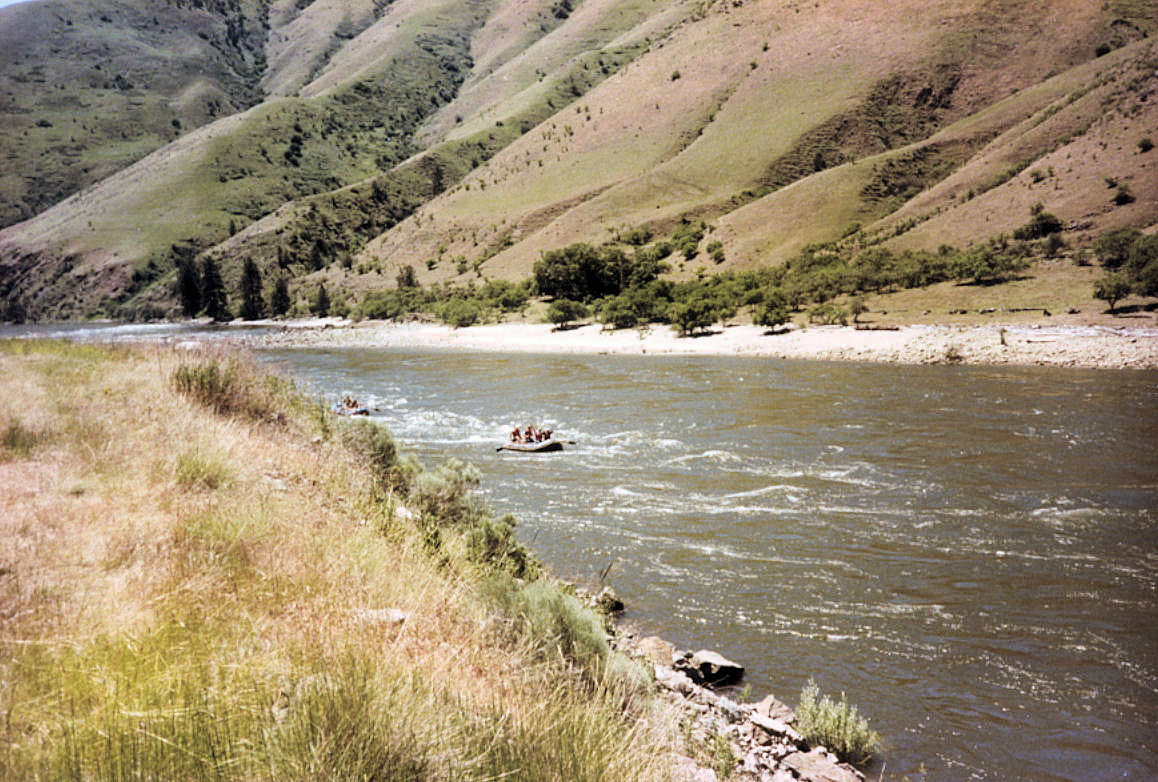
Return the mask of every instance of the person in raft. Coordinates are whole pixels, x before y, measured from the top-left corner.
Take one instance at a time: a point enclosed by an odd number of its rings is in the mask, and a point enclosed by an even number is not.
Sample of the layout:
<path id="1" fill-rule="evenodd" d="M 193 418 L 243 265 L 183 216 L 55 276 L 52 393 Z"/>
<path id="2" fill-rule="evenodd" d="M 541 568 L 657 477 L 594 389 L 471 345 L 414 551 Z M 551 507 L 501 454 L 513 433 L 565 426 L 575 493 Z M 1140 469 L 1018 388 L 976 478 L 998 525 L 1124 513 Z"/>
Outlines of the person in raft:
<path id="1" fill-rule="evenodd" d="M 527 425 L 522 433 L 518 426 L 514 426 L 510 434 L 510 442 L 522 444 L 532 444 L 549 440 L 552 434 L 550 429 L 540 429 L 532 425 Z"/>

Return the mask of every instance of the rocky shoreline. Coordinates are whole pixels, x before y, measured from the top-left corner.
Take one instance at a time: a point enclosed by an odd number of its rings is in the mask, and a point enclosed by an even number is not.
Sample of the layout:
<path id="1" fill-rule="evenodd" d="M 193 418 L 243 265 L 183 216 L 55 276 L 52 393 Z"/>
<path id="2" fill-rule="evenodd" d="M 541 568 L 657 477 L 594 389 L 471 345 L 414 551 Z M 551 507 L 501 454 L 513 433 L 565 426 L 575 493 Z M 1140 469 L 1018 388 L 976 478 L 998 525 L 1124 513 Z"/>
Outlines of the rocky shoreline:
<path id="1" fill-rule="evenodd" d="M 734 325 L 698 337 L 681 337 L 667 326 L 613 331 L 592 324 L 559 332 L 542 323 L 507 323 L 456 329 L 436 323 L 353 322 L 335 319 L 319 319 L 265 324 L 281 328 L 256 331 L 239 330 L 227 338 L 250 347 L 381 347 L 539 353 L 584 353 L 636 355 L 720 355 L 809 360 L 863 361 L 898 364 L 941 364 L 1041 366 L 1107 369 L 1158 369 L 1158 328 L 1148 327 L 987 325 L 979 326 L 916 325 L 882 328 L 827 326 L 791 329 L 777 334 L 753 325 Z"/>
<path id="2" fill-rule="evenodd" d="M 743 667 L 714 652 L 703 650 L 692 652 L 678 650 L 662 639 L 654 636 L 638 639 L 628 632 L 619 632 L 615 639 L 616 648 L 652 668 L 663 698 L 687 715 L 689 741 L 698 746 L 708 746 L 713 739 L 727 741 L 735 762 L 726 778 L 751 782 L 863 782 L 865 776 L 851 765 L 842 762 L 825 747 L 812 745 L 794 729 L 795 711 L 770 694 L 757 703 L 740 703 L 714 690 L 714 686 L 733 684 L 742 677 Z M 715 782 L 718 778 L 716 771 L 684 756 L 679 761 L 689 782 Z"/>
<path id="3" fill-rule="evenodd" d="M 682 651 L 658 636 L 639 637 L 615 624 L 614 619 L 625 609 L 622 600 L 609 587 L 596 594 L 576 587 L 576 594 L 587 604 L 610 619 L 612 632 L 610 642 L 612 647 L 653 672 L 660 696 L 683 715 L 689 745 L 708 748 L 713 742 L 726 741 L 731 761 L 724 778 L 750 782 L 864 782 L 864 775 L 852 765 L 840 761 L 828 748 L 811 744 L 793 726 L 796 720 L 795 710 L 770 693 L 757 703 L 740 703 L 715 689 L 740 683 L 744 673 L 744 667 L 711 650 Z M 686 755 L 675 759 L 683 782 L 718 782 L 716 770 Z"/>

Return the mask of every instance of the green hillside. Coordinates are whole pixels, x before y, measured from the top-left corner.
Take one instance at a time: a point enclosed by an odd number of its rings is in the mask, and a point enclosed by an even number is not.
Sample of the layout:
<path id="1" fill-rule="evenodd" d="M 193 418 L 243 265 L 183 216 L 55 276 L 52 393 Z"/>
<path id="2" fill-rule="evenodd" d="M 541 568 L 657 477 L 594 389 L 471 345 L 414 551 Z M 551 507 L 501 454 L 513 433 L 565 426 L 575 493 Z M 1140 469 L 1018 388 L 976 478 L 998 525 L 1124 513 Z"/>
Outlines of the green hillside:
<path id="1" fill-rule="evenodd" d="M 779 265 L 808 244 L 836 242 L 847 253 L 882 243 L 896 251 L 977 244 L 1018 228 L 1037 204 L 1064 220 L 1066 248 L 1086 248 L 1107 230 L 1158 223 L 1158 177 L 1138 142 L 1158 132 L 1155 63 L 1158 1 L 989 0 L 893 3 L 744 1 L 455 0 L 421 3 L 229 0 L 156 3 L 41 0 L 0 11 L 0 45 L 16 53 L 0 67 L 0 157 L 0 296 L 10 317 L 148 317 L 176 313 L 175 269 L 183 259 L 217 259 L 232 291 L 244 260 L 254 260 L 268 283 L 285 276 L 299 301 L 321 281 L 353 298 L 394 284 L 398 272 L 411 266 L 419 283 L 526 279 L 542 253 L 580 241 L 597 245 L 634 228 L 662 240 L 688 220 L 706 226 L 699 251 L 672 264 L 674 277 Z M 1130 188 L 1131 202 L 1114 204 L 1107 181 Z"/>

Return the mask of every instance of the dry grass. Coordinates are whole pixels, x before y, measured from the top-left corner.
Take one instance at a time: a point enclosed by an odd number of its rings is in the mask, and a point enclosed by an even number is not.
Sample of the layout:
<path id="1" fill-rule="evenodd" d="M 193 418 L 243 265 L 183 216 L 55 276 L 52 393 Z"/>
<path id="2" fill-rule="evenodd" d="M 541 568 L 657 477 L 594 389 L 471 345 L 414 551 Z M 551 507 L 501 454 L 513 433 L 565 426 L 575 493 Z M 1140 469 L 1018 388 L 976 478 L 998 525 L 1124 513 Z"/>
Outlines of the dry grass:
<path id="1" fill-rule="evenodd" d="M 452 529 L 437 556 L 432 557 L 416 527 L 394 514 L 399 499 L 374 488 L 314 408 L 282 406 L 280 418 L 217 412 L 176 391 L 170 379 L 180 364 L 234 359 L 148 349 L 129 353 L 51 343 L 0 343 L 0 418 L 49 435 L 23 450 L 5 449 L 0 473 L 0 710 L 0 778 L 160 778 L 493 778 L 511 772 L 524 779 L 664 779 L 665 720 L 632 721 L 653 707 L 542 655 L 539 642 L 513 626 L 473 588 L 483 571 L 463 558 Z M 387 619 L 382 608 L 408 612 L 401 624 Z"/>

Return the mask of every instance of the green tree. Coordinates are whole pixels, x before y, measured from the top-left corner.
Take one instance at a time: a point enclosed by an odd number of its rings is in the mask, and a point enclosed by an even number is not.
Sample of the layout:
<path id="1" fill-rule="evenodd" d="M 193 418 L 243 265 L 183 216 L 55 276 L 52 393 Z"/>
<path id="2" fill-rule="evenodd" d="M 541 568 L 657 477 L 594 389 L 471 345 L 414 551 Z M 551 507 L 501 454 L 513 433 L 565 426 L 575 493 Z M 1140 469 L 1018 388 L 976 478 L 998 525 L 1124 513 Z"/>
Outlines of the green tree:
<path id="1" fill-rule="evenodd" d="M 272 316 L 281 316 L 286 314 L 289 310 L 292 304 L 289 293 L 288 286 L 288 280 L 284 277 L 279 277 L 276 282 L 270 296 L 269 309 Z"/>
<path id="2" fill-rule="evenodd" d="M 1122 228 L 1105 233 L 1094 242 L 1094 250 L 1101 264 L 1107 269 L 1116 269 L 1122 266 L 1129 258 L 1131 249 L 1135 241 L 1143 235 L 1137 228 Z"/>
<path id="3" fill-rule="evenodd" d="M 177 294 L 181 303 L 183 314 L 187 317 L 195 317 L 201 310 L 201 289 L 200 276 L 193 260 L 189 258 L 182 258 L 178 264 Z"/>
<path id="4" fill-rule="evenodd" d="M 320 283 L 310 303 L 310 310 L 313 315 L 321 317 L 329 314 L 330 306 L 330 298 L 326 289 L 324 283 Z"/>
<path id="5" fill-rule="evenodd" d="M 261 318 L 264 313 L 264 303 L 262 299 L 262 281 L 260 272 L 251 258 L 246 258 L 243 264 L 242 274 L 240 280 L 240 317 L 244 320 L 255 320 Z"/>
<path id="6" fill-rule="evenodd" d="M 565 299 L 560 299 L 551 303 L 547 312 L 548 319 L 555 324 L 557 330 L 566 329 L 571 322 L 588 316 L 589 312 L 588 307 L 581 302 Z"/>
<path id="7" fill-rule="evenodd" d="M 791 317 L 787 304 L 787 298 L 782 289 L 778 287 L 773 287 L 764 291 L 763 299 L 755 314 L 754 321 L 756 325 L 762 326 L 770 329 L 774 329 L 789 322 Z"/>
<path id="8" fill-rule="evenodd" d="M 853 320 L 853 324 L 857 324 L 860 316 L 868 312 L 868 308 L 862 296 L 854 296 L 849 302 L 848 308 Z"/>
<path id="9" fill-rule="evenodd" d="M 210 257 L 206 257 L 202 263 L 201 278 L 201 300 L 204 312 L 214 321 L 225 321 L 230 319 L 230 314 L 227 308 L 227 296 L 219 270 L 214 260 Z"/>
<path id="10" fill-rule="evenodd" d="M 1132 287 L 1130 282 L 1124 274 L 1112 271 L 1094 282 L 1094 295 L 1097 299 L 1106 301 L 1111 312 L 1115 310 L 1117 302 L 1126 297 L 1131 291 Z"/>
<path id="11" fill-rule="evenodd" d="M 413 288 L 418 286 L 415 270 L 411 265 L 407 264 L 400 269 L 396 277 L 396 283 L 398 288 Z"/>

